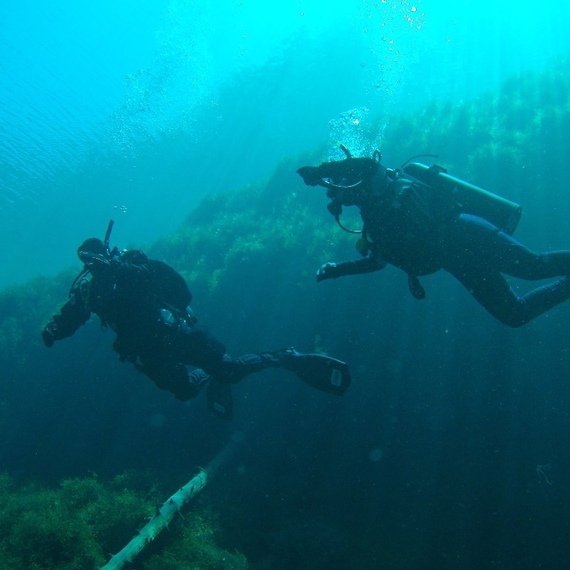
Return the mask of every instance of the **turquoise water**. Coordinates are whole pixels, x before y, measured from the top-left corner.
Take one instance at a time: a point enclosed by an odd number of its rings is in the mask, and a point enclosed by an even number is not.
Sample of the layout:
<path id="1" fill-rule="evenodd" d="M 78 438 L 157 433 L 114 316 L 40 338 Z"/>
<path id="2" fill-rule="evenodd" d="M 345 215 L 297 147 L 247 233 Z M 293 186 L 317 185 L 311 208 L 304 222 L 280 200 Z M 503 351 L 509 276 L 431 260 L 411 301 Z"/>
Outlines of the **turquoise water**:
<path id="1" fill-rule="evenodd" d="M 415 153 L 438 153 L 450 173 L 519 202 L 524 212 L 515 237 L 538 251 L 567 248 L 570 208 L 567 179 L 570 40 L 566 31 L 570 6 L 529 6 L 513 2 L 308 2 L 125 2 L 25 2 L 0 4 L 0 290 L 0 465 L 19 485 L 11 488 L 0 474 L 0 492 L 10 499 L 0 513 L 0 568 L 11 548 L 19 558 L 52 552 L 58 568 L 71 550 L 64 503 L 27 504 L 26 481 L 49 485 L 59 492 L 62 478 L 97 475 L 102 483 L 127 471 L 121 487 L 159 488 L 160 501 L 170 495 L 239 432 L 244 440 L 237 459 L 207 489 L 195 512 L 212 509 L 221 523 L 220 544 L 230 552 L 244 552 L 254 569 L 526 570 L 567 568 L 569 559 L 570 470 L 568 304 L 556 308 L 520 329 L 510 329 L 494 319 L 445 271 L 421 279 L 428 297 L 420 303 L 410 296 L 404 274 L 391 266 L 378 273 L 316 283 L 313 275 L 321 263 L 357 257 L 353 237 L 341 231 L 327 211 L 323 189 L 305 187 L 294 171 L 311 157 L 341 157 L 339 141 L 359 155 L 380 147 L 386 166 L 396 167 Z M 189 278 L 196 315 L 226 346 L 231 356 L 294 345 L 299 351 L 325 351 L 350 363 L 354 382 L 342 399 L 316 391 L 280 369 L 262 372 L 234 386 L 235 419 L 225 423 L 207 412 L 204 393 L 182 404 L 112 352 L 113 335 L 94 318 L 70 338 L 45 350 L 38 334 L 51 311 L 63 303 L 78 263 L 74 250 L 88 235 L 102 237 L 110 217 L 116 219 L 111 242 L 119 247 L 139 246 L 174 265 Z M 361 227 L 353 208 L 345 208 L 342 220 L 350 227 Z M 181 541 L 174 527 L 162 546 L 167 553 Z M 248 186 L 243 192 L 202 202 L 202 197 Z M 50 526 L 57 526 L 66 541 L 58 551 Z M 122 544 L 143 521 L 135 523 L 123 527 Z M 532 284 L 512 281 L 520 293 Z M 25 283 L 41 273 L 50 279 Z M 67 515 L 84 517 L 79 506 Z"/>
<path id="2" fill-rule="evenodd" d="M 318 2 L 310 1 L 255 2 L 246 0 L 211 3 L 195 1 L 103 2 L 83 4 L 69 1 L 4 2 L 0 10 L 0 235 L 4 250 L 0 286 L 20 283 L 38 274 L 51 275 L 74 263 L 74 247 L 87 235 L 101 235 L 110 217 L 117 217 L 115 238 L 122 243 L 146 244 L 176 228 L 203 195 L 265 179 L 282 158 L 326 143 L 332 150 L 338 141 L 349 139 L 356 122 L 365 126 L 367 118 L 380 115 L 387 125 L 393 116 L 424 106 L 428 100 L 467 100 L 496 87 L 515 71 L 541 69 L 569 49 L 564 23 L 570 18 L 570 7 L 558 5 L 555 10 L 509 2 L 377 1 Z M 382 128 L 375 135 L 381 147 Z"/>

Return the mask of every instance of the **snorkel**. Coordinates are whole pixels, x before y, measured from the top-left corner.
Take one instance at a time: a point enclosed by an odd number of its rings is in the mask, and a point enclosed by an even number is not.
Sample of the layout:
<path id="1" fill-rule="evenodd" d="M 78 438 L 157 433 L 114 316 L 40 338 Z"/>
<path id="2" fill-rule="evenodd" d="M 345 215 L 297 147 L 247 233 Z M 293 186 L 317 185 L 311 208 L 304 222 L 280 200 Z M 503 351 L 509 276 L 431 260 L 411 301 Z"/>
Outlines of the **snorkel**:
<path id="1" fill-rule="evenodd" d="M 109 245 L 111 233 L 114 225 L 114 220 L 110 218 L 107 228 L 103 242 L 106 251 L 109 256 L 111 255 L 110 245 Z"/>

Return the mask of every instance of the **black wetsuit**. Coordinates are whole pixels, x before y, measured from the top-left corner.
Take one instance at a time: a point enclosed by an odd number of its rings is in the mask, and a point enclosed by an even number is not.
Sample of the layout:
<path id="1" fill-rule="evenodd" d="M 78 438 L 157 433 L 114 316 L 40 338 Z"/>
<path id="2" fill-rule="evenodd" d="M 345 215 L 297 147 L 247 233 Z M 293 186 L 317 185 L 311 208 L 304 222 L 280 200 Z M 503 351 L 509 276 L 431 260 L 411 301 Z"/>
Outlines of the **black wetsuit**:
<path id="1" fill-rule="evenodd" d="M 236 360 L 227 357 L 224 345 L 196 323 L 196 320 L 186 307 L 192 298 L 186 282 L 174 269 L 160 261 L 149 259 L 141 251 L 127 251 L 113 256 L 110 261 L 83 273 L 76 280 L 70 292 L 70 298 L 44 329 L 44 342 L 49 346 L 53 341 L 69 337 L 95 313 L 105 326 L 109 327 L 117 334 L 113 346 L 123 361 L 129 361 L 154 381 L 159 388 L 170 391 L 179 399 L 186 400 L 196 396 L 204 383 L 212 376 L 224 382 L 235 383 L 250 374 L 271 366 L 281 365 L 272 353 L 250 354 Z"/>
<path id="2" fill-rule="evenodd" d="M 570 251 L 555 251 L 543 253 L 534 253 L 511 236 L 484 219 L 472 215 L 460 214 L 446 229 L 442 260 L 442 267 L 460 281 L 478 302 L 500 321 L 512 327 L 519 327 L 552 308 L 570 298 Z M 508 283 L 504 275 L 527 280 L 539 280 L 558 277 L 560 278 L 535 289 L 520 297 Z"/>
<path id="3" fill-rule="evenodd" d="M 539 253 L 531 251 L 508 234 L 483 218 L 463 213 L 458 205 L 419 181 L 396 177 L 394 173 L 378 165 L 379 174 L 370 175 L 364 186 L 356 194 L 344 189 L 333 196 L 341 205 L 358 205 L 364 224 L 364 236 L 367 242 L 368 254 L 361 259 L 334 264 L 325 264 L 317 274 L 317 280 L 380 270 L 387 264 L 392 264 L 409 274 L 412 291 L 418 297 L 423 297 L 423 290 L 416 277 L 444 269 L 461 282 L 471 294 L 489 313 L 508 326 L 519 327 L 570 297 L 570 250 Z M 312 171 L 307 166 L 299 170 L 307 184 L 318 184 L 317 175 L 340 179 L 342 162 L 326 163 Z M 529 280 L 559 278 L 522 296 L 517 295 L 503 275 Z M 359 177 L 353 173 L 341 181 L 345 185 L 353 184 Z"/>

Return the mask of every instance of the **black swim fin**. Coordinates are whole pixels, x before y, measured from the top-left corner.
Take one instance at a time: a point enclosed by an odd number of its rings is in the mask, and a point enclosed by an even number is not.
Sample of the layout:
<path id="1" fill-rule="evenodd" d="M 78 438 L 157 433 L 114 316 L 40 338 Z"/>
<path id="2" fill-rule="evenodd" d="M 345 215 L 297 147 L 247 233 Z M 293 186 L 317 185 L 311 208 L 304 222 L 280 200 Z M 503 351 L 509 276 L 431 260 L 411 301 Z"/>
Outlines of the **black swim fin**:
<path id="1" fill-rule="evenodd" d="M 233 399 L 230 384 L 220 382 L 211 378 L 206 391 L 208 409 L 215 415 L 220 418 L 230 420 L 233 415 Z"/>
<path id="2" fill-rule="evenodd" d="M 326 392 L 341 396 L 347 390 L 351 383 L 351 375 L 348 365 L 344 362 L 328 356 L 320 354 L 305 354 L 289 349 L 283 361 L 283 367 L 293 372 L 304 382 L 314 388 Z"/>

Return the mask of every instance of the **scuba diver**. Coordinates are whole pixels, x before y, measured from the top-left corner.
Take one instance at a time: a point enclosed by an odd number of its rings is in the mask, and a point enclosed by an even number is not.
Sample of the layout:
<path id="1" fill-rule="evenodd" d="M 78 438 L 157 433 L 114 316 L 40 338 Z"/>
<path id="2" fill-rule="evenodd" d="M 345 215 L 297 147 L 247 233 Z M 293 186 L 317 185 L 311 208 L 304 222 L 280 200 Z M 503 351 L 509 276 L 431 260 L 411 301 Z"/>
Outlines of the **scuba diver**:
<path id="1" fill-rule="evenodd" d="M 415 298 L 424 299 L 425 292 L 418 278 L 443 269 L 453 275 L 490 314 L 509 327 L 519 327 L 570 298 L 570 251 L 533 252 L 512 237 L 521 215 L 521 207 L 517 204 L 451 176 L 440 166 L 410 162 L 424 155 L 414 156 L 397 170 L 382 166 L 380 153 L 376 150 L 371 158 L 353 158 L 347 148 L 340 145 L 346 156 L 345 160 L 326 162 L 317 167 L 305 166 L 296 170 L 307 185 L 326 187 L 329 200 L 328 209 L 343 230 L 362 235 L 356 245 L 362 258 L 351 261 L 324 263 L 317 272 L 317 281 L 348 275 L 378 271 L 390 263 L 407 273 L 410 291 Z M 512 289 L 504 275 L 527 280 L 556 279 L 521 296 Z M 357 206 L 364 225 L 361 230 L 352 230 L 345 227 L 340 220 L 343 206 Z"/>
<path id="2" fill-rule="evenodd" d="M 232 416 L 232 403 L 231 386 L 253 373 L 272 367 L 280 367 L 293 372 L 302 380 L 316 389 L 341 396 L 351 384 L 349 367 L 343 362 L 322 354 L 302 354 L 291 348 L 246 355 L 234 360 L 228 356 L 223 344 L 200 327 L 189 306 L 192 296 L 183 277 L 166 263 L 148 258 L 142 251 L 110 249 L 109 240 L 113 224 L 111 219 L 104 241 L 90 237 L 79 246 L 77 253 L 84 266 L 72 284 L 68 300 L 42 331 L 43 343 L 50 348 L 54 342 L 70 336 L 94 314 L 99 317 L 104 328 L 110 328 L 117 334 L 112 346 L 123 362 L 127 361 L 153 380 L 160 389 L 171 391 L 180 401 L 195 398 L 206 383 L 208 407 L 217 416 L 228 419 Z"/>

